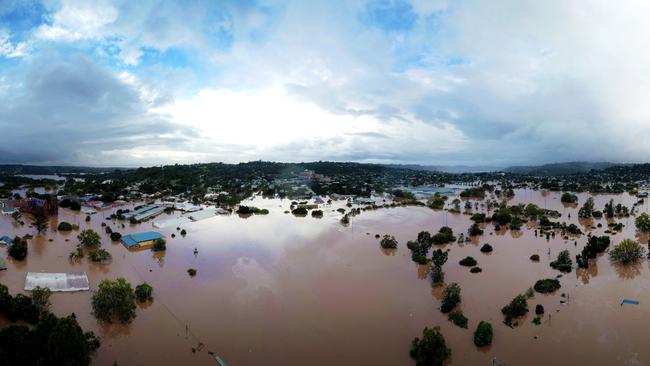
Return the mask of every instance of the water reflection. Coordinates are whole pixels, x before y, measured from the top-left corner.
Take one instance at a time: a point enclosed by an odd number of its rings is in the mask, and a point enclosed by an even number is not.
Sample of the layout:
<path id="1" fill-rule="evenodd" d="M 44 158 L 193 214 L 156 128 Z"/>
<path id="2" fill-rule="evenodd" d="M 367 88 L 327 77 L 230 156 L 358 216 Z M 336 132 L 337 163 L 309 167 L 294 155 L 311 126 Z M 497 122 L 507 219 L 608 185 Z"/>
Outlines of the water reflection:
<path id="1" fill-rule="evenodd" d="M 131 333 L 131 329 L 132 323 L 125 324 L 115 321 L 111 323 L 99 320 L 97 320 L 97 328 L 99 329 L 99 333 L 100 337 L 110 338 L 114 338 L 118 336 L 127 336 Z"/>
<path id="2" fill-rule="evenodd" d="M 641 274 L 641 263 L 636 263 L 624 264 L 615 263 L 613 266 L 619 278 L 627 280 L 633 279 Z"/>
<path id="3" fill-rule="evenodd" d="M 431 266 L 430 264 L 423 265 L 417 264 L 416 264 L 418 279 L 424 279 L 428 278 L 430 272 Z"/>
<path id="4" fill-rule="evenodd" d="M 582 268 L 577 268 L 576 271 L 576 278 L 580 279 L 583 284 L 588 284 L 591 278 L 595 278 L 598 274 L 598 267 L 596 263 L 596 260 L 590 258 L 589 263 L 589 268 L 586 269 Z"/>
<path id="5" fill-rule="evenodd" d="M 380 249 L 383 254 L 387 256 L 393 256 L 397 253 L 397 249 L 395 248 L 382 248 L 380 245 Z"/>

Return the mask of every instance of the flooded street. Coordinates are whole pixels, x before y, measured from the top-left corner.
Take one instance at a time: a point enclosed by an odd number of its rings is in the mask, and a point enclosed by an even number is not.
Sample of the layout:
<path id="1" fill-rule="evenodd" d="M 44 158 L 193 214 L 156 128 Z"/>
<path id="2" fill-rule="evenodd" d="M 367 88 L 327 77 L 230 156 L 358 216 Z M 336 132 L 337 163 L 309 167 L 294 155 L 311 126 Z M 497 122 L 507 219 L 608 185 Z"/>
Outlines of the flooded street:
<path id="1" fill-rule="evenodd" d="M 562 289 L 551 295 L 536 294 L 528 301 L 529 313 L 514 330 L 503 324 L 500 309 L 516 295 L 524 292 L 539 279 L 554 277 L 561 273 L 548 266 L 561 250 L 569 249 L 573 260 L 586 243 L 586 235 L 566 241 L 559 235 L 549 240 L 534 235 L 533 228 L 524 226 L 519 233 L 503 230 L 495 234 L 493 224 L 486 225 L 485 234 L 468 243 L 439 246 L 451 249 L 448 262 L 444 265 L 445 283 L 458 282 L 462 289 L 461 311 L 469 318 L 469 330 L 456 327 L 438 309 L 443 289 L 432 289 L 427 266 L 414 264 L 405 243 L 424 229 L 434 234 L 443 225 L 452 227 L 456 236 L 471 225 L 470 216 L 421 207 L 403 207 L 363 211 L 346 226 L 339 224 L 340 214 L 333 211 L 344 203 L 325 206 L 323 219 L 285 214 L 291 201 L 255 199 L 254 206 L 270 209 L 270 214 L 243 218 L 233 214 L 182 225 L 189 233 L 183 238 L 174 227 L 158 230 L 167 237 L 167 252 L 129 251 L 120 242 L 111 242 L 100 223 L 104 223 L 123 234 L 154 230 L 151 221 L 136 226 L 107 219 L 113 210 L 99 211 L 88 224 L 81 214 L 60 208 L 58 220 L 79 224 L 80 229 L 92 228 L 101 234 L 103 247 L 114 256 L 109 265 L 93 264 L 87 257 L 77 264 L 70 264 L 68 254 L 77 245 L 76 232 L 60 233 L 51 230 L 58 222 L 53 217 L 49 232 L 30 240 L 28 258 L 22 263 L 7 258 L 8 271 L 0 272 L 0 283 L 6 284 L 13 294 L 23 292 L 26 271 L 61 272 L 86 271 L 92 292 L 102 279 L 124 277 L 134 286 L 145 281 L 154 286 L 154 302 L 138 307 L 136 319 L 129 325 L 107 324 L 97 321 L 91 313 L 91 292 L 52 294 L 52 311 L 61 317 L 74 311 L 83 330 L 92 330 L 101 337 L 102 345 L 94 359 L 94 365 L 182 365 L 215 365 L 207 350 L 216 353 L 229 365 L 414 365 L 409 356 L 412 338 L 421 336 L 423 327 L 439 325 L 452 351 L 452 365 L 489 365 L 494 356 L 499 364 L 514 365 L 580 364 L 603 365 L 650 365 L 650 350 L 646 345 L 646 329 L 650 319 L 650 266 L 645 258 L 638 266 L 620 267 L 611 265 L 605 253 L 587 270 L 575 269 L 561 278 Z M 576 222 L 583 231 L 602 236 L 607 227 L 606 219 L 578 223 L 578 210 L 589 194 L 579 194 L 579 206 L 564 206 L 560 201 L 560 193 L 518 190 L 508 204 L 531 203 L 563 213 L 559 221 Z M 495 340 L 488 349 L 477 349 L 472 342 L 473 332 L 480 319 L 492 322 Z M 622 233 L 611 236 L 613 246 L 624 238 L 633 238 L 647 244 L 648 237 L 637 237 L 633 217 L 619 219 L 625 226 Z M 18 227 L 10 217 L 1 216 L 0 235 L 35 234 L 28 224 Z M 594 195 L 596 209 L 601 210 L 610 198 L 629 207 L 638 199 L 626 193 L 618 195 Z M 399 242 L 397 250 L 383 250 L 374 234 L 393 234 Z M 468 255 L 474 257 L 484 272 L 474 274 L 457 262 Z M 536 303 L 547 309 L 540 326 L 531 323 Z M 484 242 L 494 246 L 494 252 L 485 255 L 478 250 Z M 620 306 L 623 298 L 639 300 L 641 304 Z M 528 260 L 531 254 L 540 254 L 539 263 Z M 195 278 L 187 275 L 188 268 L 198 269 Z M 206 346 L 198 353 L 191 352 L 201 342 Z M 561 292 L 568 294 L 567 303 L 561 305 Z M 648 203 L 638 207 L 638 212 L 648 212 Z M 603 228 L 590 229 L 600 222 Z"/>

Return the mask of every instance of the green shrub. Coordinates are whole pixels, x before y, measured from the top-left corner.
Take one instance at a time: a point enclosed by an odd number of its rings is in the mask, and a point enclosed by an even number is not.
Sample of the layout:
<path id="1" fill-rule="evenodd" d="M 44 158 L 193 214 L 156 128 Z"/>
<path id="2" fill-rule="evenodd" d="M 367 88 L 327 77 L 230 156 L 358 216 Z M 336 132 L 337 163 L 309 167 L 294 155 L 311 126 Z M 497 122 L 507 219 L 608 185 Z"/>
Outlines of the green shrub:
<path id="1" fill-rule="evenodd" d="M 540 293 L 551 293 L 561 288 L 561 285 L 559 281 L 560 280 L 547 278 L 548 279 L 543 279 L 536 281 L 535 285 L 534 286 L 535 291 L 539 292 Z"/>
<path id="2" fill-rule="evenodd" d="M 197 274 L 197 270 L 193 268 L 191 268 L 187 270 L 188 274 L 192 277 L 193 277 Z"/>
<path id="3" fill-rule="evenodd" d="M 113 241 L 118 241 L 120 240 L 122 236 L 121 233 L 117 232 L 111 232 L 110 235 L 110 239 Z"/>
<path id="4" fill-rule="evenodd" d="M 80 245 L 87 248 L 95 248 L 99 247 L 101 243 L 101 239 L 98 233 L 91 229 L 86 229 L 77 235 Z"/>
<path id="5" fill-rule="evenodd" d="M 540 325 L 541 323 L 541 317 L 539 316 L 537 316 L 533 318 L 532 323 L 536 325 Z"/>
<path id="6" fill-rule="evenodd" d="M 394 236 L 388 235 L 384 235 L 384 236 L 380 242 L 381 247 L 385 249 L 394 249 L 396 248 L 398 243 Z"/>
<path id="7" fill-rule="evenodd" d="M 578 202 L 578 197 L 574 194 L 568 193 L 570 192 L 565 192 L 561 197 L 561 202 L 573 204 Z"/>
<path id="8" fill-rule="evenodd" d="M 103 249 L 98 249 L 98 250 L 90 252 L 89 254 L 89 258 L 94 262 L 104 262 L 110 260 L 112 256 L 109 252 Z"/>
<path id="9" fill-rule="evenodd" d="M 485 222 L 486 216 L 486 214 L 484 213 L 474 213 L 470 218 L 470 220 L 474 221 L 476 223 L 480 223 Z"/>
<path id="10" fill-rule="evenodd" d="M 543 305 L 539 304 L 537 304 L 535 308 L 535 313 L 536 315 L 540 315 L 544 314 L 544 309 Z"/>
<path id="11" fill-rule="evenodd" d="M 72 224 L 71 224 L 67 222 L 63 221 L 58 224 L 57 229 L 59 231 L 71 231 L 73 228 Z"/>
<path id="12" fill-rule="evenodd" d="M 493 247 L 490 244 L 486 243 L 480 248 L 480 251 L 484 253 L 488 253 L 493 251 Z"/>
<path id="13" fill-rule="evenodd" d="M 153 299 L 152 298 L 153 288 L 148 284 L 146 282 L 144 283 L 136 286 L 135 290 L 135 294 L 137 299 L 142 302 Z"/>
<path id="14" fill-rule="evenodd" d="M 482 269 L 479 267 L 474 267 L 470 269 L 470 272 L 473 273 L 478 273 L 482 272 Z"/>
<path id="15" fill-rule="evenodd" d="M 472 257 L 470 256 L 468 256 L 459 261 L 459 263 L 460 265 L 465 266 L 472 267 L 477 265 L 477 261 Z"/>
<path id="16" fill-rule="evenodd" d="M 571 234 L 577 235 L 581 235 L 582 233 L 582 232 L 578 226 L 574 224 L 571 224 L 567 226 L 566 231 Z"/>
<path id="17" fill-rule="evenodd" d="M 474 333 L 474 344 L 478 347 L 483 347 L 491 345 L 493 337 L 493 332 L 492 327 L 490 323 L 484 321 L 480 321 Z"/>
<path id="18" fill-rule="evenodd" d="M 484 232 L 479 226 L 477 223 L 473 223 L 468 230 L 468 234 L 470 237 L 475 236 L 482 235 Z"/>
<path id="19" fill-rule="evenodd" d="M 530 260 L 536 262 L 540 260 L 540 256 L 538 254 L 534 254 L 530 256 Z"/>
<path id="20" fill-rule="evenodd" d="M 464 316 L 464 314 L 460 311 L 453 311 L 449 313 L 448 317 L 449 321 L 462 328 L 467 329 L 468 327 L 468 318 Z"/>
<path id="21" fill-rule="evenodd" d="M 456 241 L 456 237 L 453 235 L 453 231 L 450 227 L 444 226 L 440 228 L 438 233 L 437 233 L 431 237 L 431 241 L 433 244 L 440 245 Z"/>
<path id="22" fill-rule="evenodd" d="M 291 211 L 293 215 L 300 216 L 305 216 L 308 214 L 308 210 L 307 209 L 303 207 L 299 207 Z"/>

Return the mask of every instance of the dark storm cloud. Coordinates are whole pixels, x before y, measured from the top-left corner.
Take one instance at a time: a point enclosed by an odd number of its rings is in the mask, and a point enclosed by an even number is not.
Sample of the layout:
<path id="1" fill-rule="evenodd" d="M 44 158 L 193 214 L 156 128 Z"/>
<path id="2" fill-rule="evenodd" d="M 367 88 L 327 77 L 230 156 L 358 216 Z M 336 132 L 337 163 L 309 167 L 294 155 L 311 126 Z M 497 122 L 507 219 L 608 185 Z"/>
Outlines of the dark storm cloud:
<path id="1" fill-rule="evenodd" d="M 194 134 L 192 130 L 172 123 L 164 116 L 151 113 L 148 108 L 157 102 L 158 97 L 149 99 L 144 96 L 140 85 L 122 79 L 84 56 L 73 56 L 66 60 L 57 60 L 53 64 L 42 58 L 23 69 L 17 69 L 17 73 L 26 72 L 22 82 L 10 79 L 9 83 L 15 82 L 3 98 L 4 102 L 0 107 L 0 126 L 4 132 L 4 150 L 9 151 L 0 158 L 6 162 L 77 162 L 80 154 L 87 156 L 100 155 L 105 152 L 131 148 L 162 145 L 175 146 L 183 143 Z"/>

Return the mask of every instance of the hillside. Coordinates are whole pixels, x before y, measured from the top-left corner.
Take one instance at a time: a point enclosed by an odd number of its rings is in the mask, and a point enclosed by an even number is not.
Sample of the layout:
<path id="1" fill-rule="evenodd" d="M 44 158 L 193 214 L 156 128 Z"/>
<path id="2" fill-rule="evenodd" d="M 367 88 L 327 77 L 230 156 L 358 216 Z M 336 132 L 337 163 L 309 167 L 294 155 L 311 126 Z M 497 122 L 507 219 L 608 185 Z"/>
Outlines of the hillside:
<path id="1" fill-rule="evenodd" d="M 566 162 L 562 163 L 553 163 L 536 166 L 514 166 L 506 168 L 504 171 L 509 173 L 527 175 L 545 176 L 562 175 L 568 175 L 582 173 L 586 173 L 592 170 L 601 170 L 609 168 L 619 164 L 608 162 Z"/>

